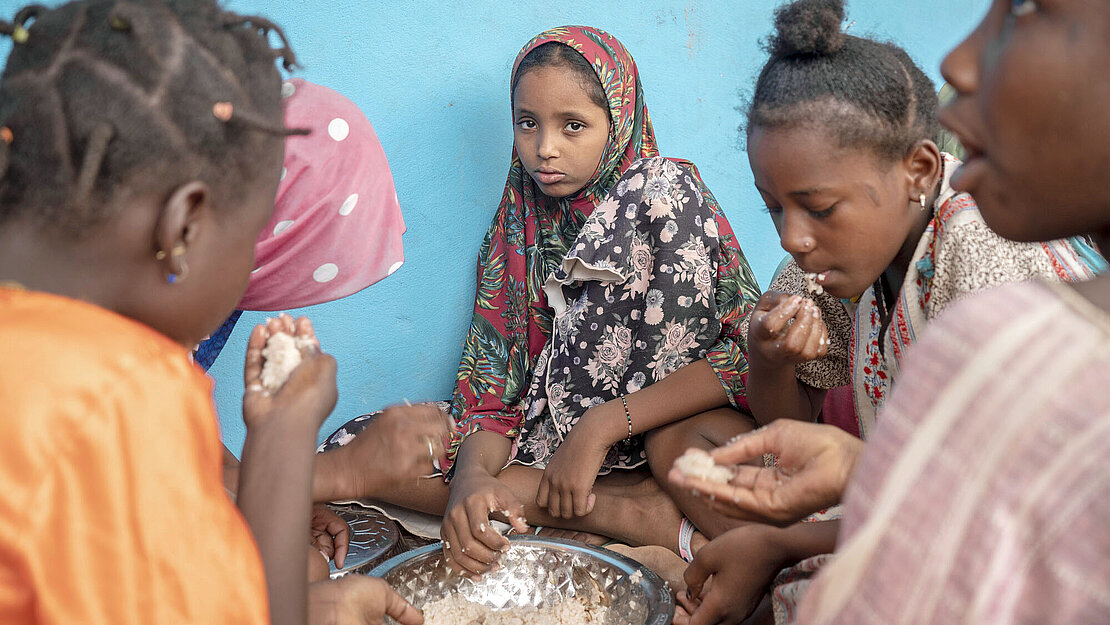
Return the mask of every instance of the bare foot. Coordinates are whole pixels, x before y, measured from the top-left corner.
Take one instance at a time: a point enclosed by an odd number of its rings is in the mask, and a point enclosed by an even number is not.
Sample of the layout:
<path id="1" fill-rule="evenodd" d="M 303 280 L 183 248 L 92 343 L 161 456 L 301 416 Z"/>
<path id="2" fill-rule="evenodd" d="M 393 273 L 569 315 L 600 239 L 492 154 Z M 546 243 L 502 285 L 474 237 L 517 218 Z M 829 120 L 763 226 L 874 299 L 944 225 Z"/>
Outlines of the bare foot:
<path id="1" fill-rule="evenodd" d="M 586 532 L 545 526 L 538 531 L 535 535 L 578 541 L 591 545 L 600 546 L 610 541 L 610 538 L 602 535 Z"/>
<path id="2" fill-rule="evenodd" d="M 633 546 L 658 545 L 677 552 L 679 529 L 683 516 L 673 501 L 659 486 L 653 477 L 648 477 L 637 483 L 608 491 L 604 510 L 614 516 L 604 524 L 615 538 Z M 600 500 L 597 509 L 603 509 Z"/>
<path id="3" fill-rule="evenodd" d="M 674 596 L 679 596 L 686 591 L 686 585 L 683 576 L 688 564 L 674 552 L 663 547 L 653 545 L 640 547 L 631 547 L 627 545 L 617 544 L 606 548 L 636 560 L 660 576 L 669 586 Z"/>

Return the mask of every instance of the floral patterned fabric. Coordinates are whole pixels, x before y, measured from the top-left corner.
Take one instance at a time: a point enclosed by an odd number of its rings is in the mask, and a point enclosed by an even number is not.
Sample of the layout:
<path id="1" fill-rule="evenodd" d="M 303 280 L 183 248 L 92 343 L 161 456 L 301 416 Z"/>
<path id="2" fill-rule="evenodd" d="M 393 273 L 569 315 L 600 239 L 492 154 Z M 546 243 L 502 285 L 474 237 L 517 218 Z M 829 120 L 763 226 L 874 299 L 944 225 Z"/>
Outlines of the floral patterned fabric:
<path id="1" fill-rule="evenodd" d="M 515 461 L 542 467 L 586 410 L 659 381 L 725 343 L 735 346 L 733 338 L 722 335 L 716 300 L 717 268 L 721 261 L 716 215 L 685 167 L 658 157 L 641 160 L 629 168 L 608 196 L 588 217 L 571 249 L 544 287 L 555 313 L 553 334 L 537 361 L 533 381 L 521 403 L 527 415 L 520 428 Z M 642 434 L 611 447 L 601 469 L 632 468 L 646 461 Z M 730 371 L 743 365 L 741 345 Z"/>
<path id="2" fill-rule="evenodd" d="M 522 49 L 512 71 L 533 48 L 552 40 L 576 49 L 594 68 L 607 96 L 613 126 L 597 172 L 583 190 L 570 198 L 552 199 L 539 192 L 514 150 L 503 197 L 479 252 L 475 309 L 465 341 L 452 402 L 452 412 L 461 430 L 447 456 L 453 461 L 458 442 L 479 429 L 516 438 L 524 412 L 521 400 L 532 379 L 536 362 L 551 334 L 555 314 L 542 287 L 547 279 L 561 264 L 595 207 L 605 199 L 624 173 L 640 159 L 659 156 L 634 60 L 615 37 L 594 28 L 567 25 L 541 33 Z M 719 241 L 715 299 L 723 340 L 705 353 L 736 406 L 745 409 L 746 344 L 738 332 L 739 323 L 752 310 L 759 289 L 731 230 L 693 164 L 680 162 L 713 216 Z"/>

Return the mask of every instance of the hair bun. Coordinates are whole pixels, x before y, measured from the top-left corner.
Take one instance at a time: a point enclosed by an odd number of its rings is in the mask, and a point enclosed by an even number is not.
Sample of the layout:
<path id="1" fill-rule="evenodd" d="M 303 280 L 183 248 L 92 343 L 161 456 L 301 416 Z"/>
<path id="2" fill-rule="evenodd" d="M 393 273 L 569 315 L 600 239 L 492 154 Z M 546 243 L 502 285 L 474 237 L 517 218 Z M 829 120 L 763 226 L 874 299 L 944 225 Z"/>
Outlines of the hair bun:
<path id="1" fill-rule="evenodd" d="M 845 36 L 841 28 L 845 13 L 844 0 L 795 0 L 776 9 L 774 15 L 775 33 L 767 45 L 772 57 L 813 56 L 821 56 L 834 54 L 843 46 Z"/>

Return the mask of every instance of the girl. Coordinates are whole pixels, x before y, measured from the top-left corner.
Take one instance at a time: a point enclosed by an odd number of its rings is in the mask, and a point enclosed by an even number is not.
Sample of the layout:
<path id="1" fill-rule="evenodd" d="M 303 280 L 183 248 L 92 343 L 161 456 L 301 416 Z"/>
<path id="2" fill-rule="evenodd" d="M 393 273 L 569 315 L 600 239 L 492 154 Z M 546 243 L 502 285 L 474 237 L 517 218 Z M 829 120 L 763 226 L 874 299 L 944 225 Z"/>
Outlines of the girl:
<path id="1" fill-rule="evenodd" d="M 1094 623 L 1106 619 L 1105 589 L 1110 581 L 1110 548 L 1106 533 L 1110 407 L 1110 276 L 1104 275 L 1071 285 L 1041 280 L 1008 286 L 958 302 L 933 323 L 905 363 L 905 376 L 885 405 L 876 434 L 856 462 L 859 443 L 820 433 L 816 426 L 799 424 L 792 436 L 782 436 L 783 427 L 769 428 L 718 453 L 718 461 L 731 462 L 769 451 L 793 459 L 787 469 L 812 465 L 822 455 L 857 468 L 846 493 L 844 527 L 836 558 L 817 579 L 800 609 L 800 623 Z M 1110 157 L 1110 119 L 1103 105 L 1110 81 L 1103 69 L 1110 58 L 1110 7 L 1102 3 L 995 0 L 980 26 L 946 58 L 941 70 L 958 95 L 940 117 L 968 149 L 968 161 L 953 175 L 952 186 L 977 198 L 984 220 L 998 233 L 1021 242 L 1086 234 L 1105 252 L 1110 249 L 1110 198 L 1103 180 Z M 746 494 L 793 500 L 795 515 L 813 509 L 830 490 L 825 473 L 801 470 L 780 480 L 756 480 Z M 1083 119 L 1083 126 L 1060 126 L 1060 119 Z M 837 480 L 842 494 L 850 469 Z"/>
<path id="2" fill-rule="evenodd" d="M 203 0 L 132 3 L 89 0 L 51 10 L 32 5 L 0 28 L 15 43 L 0 82 L 0 312 L 0 394 L 6 403 L 0 423 L 0 622 L 147 623 L 151 622 L 304 623 L 309 603 L 315 618 L 335 620 L 352 607 L 376 620 L 387 612 L 406 623 L 420 623 L 420 614 L 379 581 L 314 584 L 306 594 L 306 555 L 314 436 L 335 400 L 334 361 L 320 352 L 308 320 L 281 319 L 255 329 L 248 352 L 244 414 L 249 433 L 244 452 L 238 514 L 221 487 L 219 441 L 208 381 L 186 351 L 223 320 L 239 300 L 254 262 L 253 243 L 272 212 L 285 134 L 275 56 L 295 62 L 288 48 L 275 53 L 264 34 L 277 28 L 262 18 L 237 16 Z M 281 330 L 301 336 L 303 361 L 285 386 L 272 395 L 261 390 L 261 349 L 269 333 Z"/>
<path id="3" fill-rule="evenodd" d="M 720 442 L 751 427 L 744 411 L 745 346 L 738 327 L 754 302 L 755 282 L 731 230 L 693 164 L 659 158 L 634 61 L 617 39 L 595 28 L 572 26 L 547 30 L 526 45 L 515 62 L 511 85 L 515 149 L 502 201 L 480 251 L 475 312 L 465 345 L 451 408 L 461 432 L 445 468 L 451 488 L 431 480 L 378 495 L 388 502 L 445 516 L 442 531 L 447 558 L 457 567 L 476 574 L 489 569 L 508 542 L 489 525 L 491 510 L 521 531 L 527 521 L 613 535 L 627 541 L 687 548 L 692 530 L 668 496 L 644 473 L 608 476 L 595 483 L 601 473 L 658 463 L 663 471 L 695 439 Z M 358 487 L 329 489 L 333 496 L 362 497 Z M 709 508 L 686 492 L 696 508 Z M 651 513 L 659 523 L 641 522 Z M 680 543 L 680 527 L 689 527 Z"/>
<path id="4" fill-rule="evenodd" d="M 821 410 L 827 389 L 849 384 L 854 394 L 859 436 L 867 439 L 875 424 L 875 414 L 899 376 L 901 362 L 925 326 L 951 303 L 969 293 L 1005 283 L 1032 279 L 1073 280 L 1091 277 L 1104 263 L 1083 239 L 1029 243 L 1005 240 L 986 226 L 972 197 L 953 189 L 949 181 L 960 162 L 936 149 L 936 96 L 933 84 L 899 47 L 843 34 L 843 1 L 799 0 L 778 9 L 769 58 L 757 81 L 748 119 L 748 150 L 755 181 L 793 262 L 776 278 L 751 317 L 749 398 L 756 420 L 763 424 L 780 417 L 812 421 Z M 749 526 L 735 531 L 755 553 L 764 545 L 787 545 L 753 560 L 765 567 L 749 589 L 758 595 L 781 567 L 816 548 L 831 552 L 837 524 L 807 523 L 783 530 Z M 776 588 L 781 617 L 787 617 L 803 583 Z M 795 570 L 789 580 L 807 577 Z"/>

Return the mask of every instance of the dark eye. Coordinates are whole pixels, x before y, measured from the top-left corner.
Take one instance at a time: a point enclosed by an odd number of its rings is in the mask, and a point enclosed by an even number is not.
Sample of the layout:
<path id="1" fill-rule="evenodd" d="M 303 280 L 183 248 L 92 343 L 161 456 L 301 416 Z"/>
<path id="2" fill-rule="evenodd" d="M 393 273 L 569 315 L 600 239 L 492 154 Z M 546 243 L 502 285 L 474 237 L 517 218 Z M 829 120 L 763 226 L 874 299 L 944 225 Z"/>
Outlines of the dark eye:
<path id="1" fill-rule="evenodd" d="M 534 120 L 528 119 L 524 119 L 517 122 L 517 126 L 523 129 L 528 130 L 535 129 L 536 125 Z"/>
<path id="2" fill-rule="evenodd" d="M 584 129 L 584 125 L 579 122 L 572 121 L 567 123 L 566 128 L 572 132 L 578 132 Z"/>

